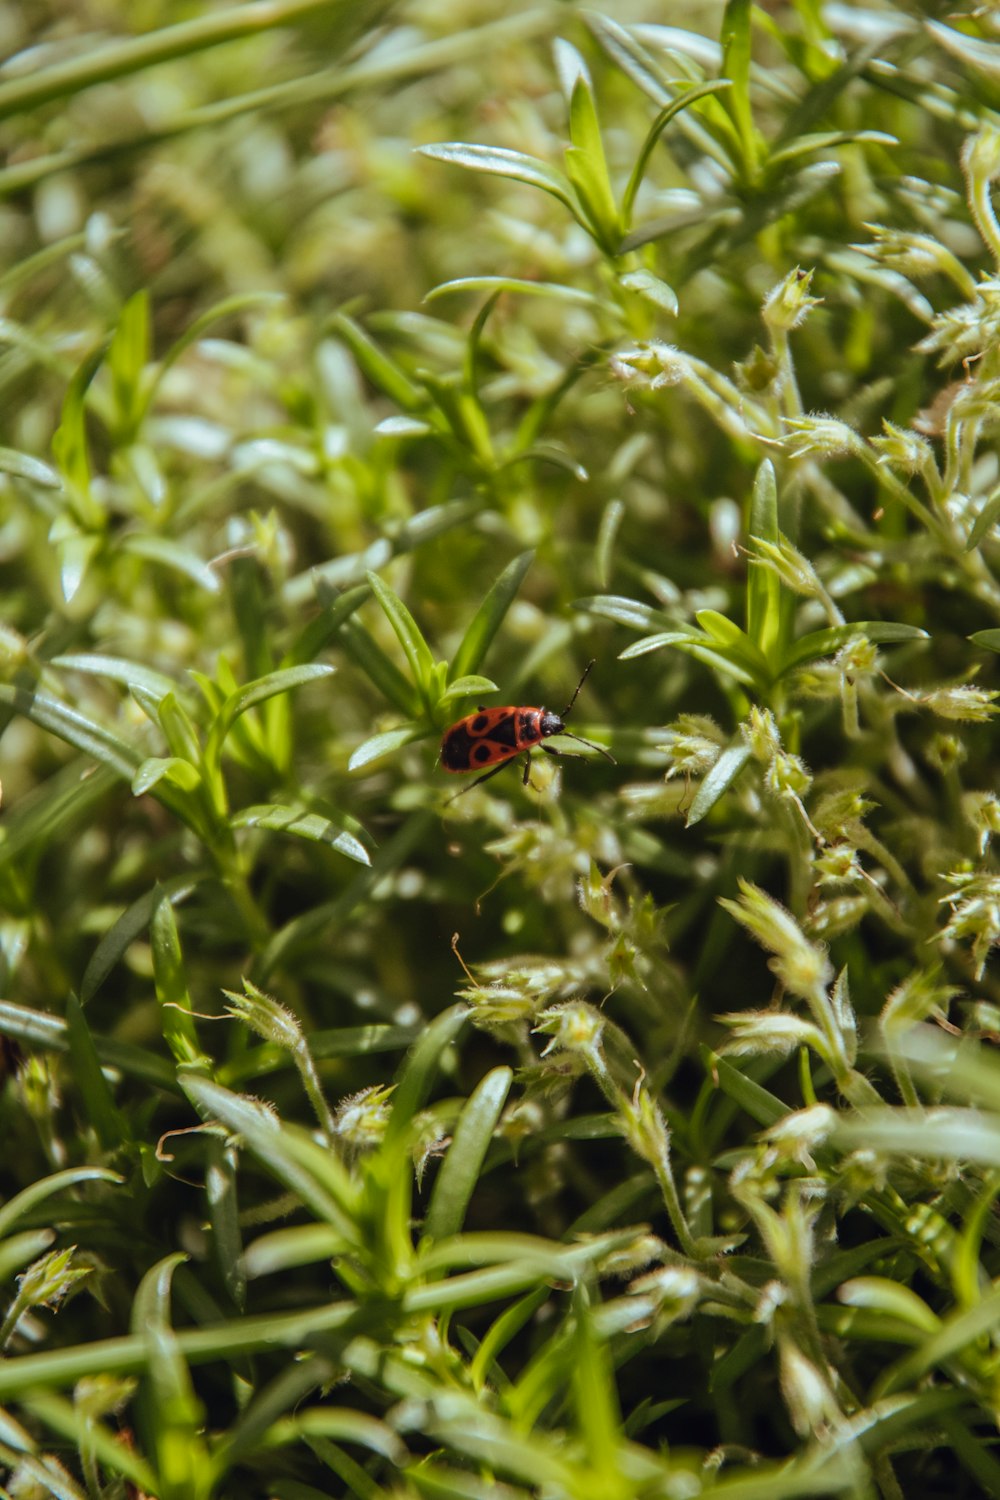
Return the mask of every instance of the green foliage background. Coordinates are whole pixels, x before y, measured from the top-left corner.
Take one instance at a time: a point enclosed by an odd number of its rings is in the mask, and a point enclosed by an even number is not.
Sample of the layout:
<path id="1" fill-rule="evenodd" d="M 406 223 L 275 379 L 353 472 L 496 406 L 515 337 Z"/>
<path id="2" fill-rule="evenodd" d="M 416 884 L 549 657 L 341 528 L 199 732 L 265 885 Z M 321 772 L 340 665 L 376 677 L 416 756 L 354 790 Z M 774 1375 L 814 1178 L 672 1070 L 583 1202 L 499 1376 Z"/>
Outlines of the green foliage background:
<path id="1" fill-rule="evenodd" d="M 6 1078 L 0 1102 L 0 1495 L 74 1497 L 475 1497 L 910 1496 L 1000 1494 L 996 1431 L 1000 1395 L 1000 1117 L 996 748 L 1000 336 L 1000 22 L 991 6 L 623 3 L 600 14 L 570 5 L 282 0 L 214 7 L 40 2 L 0 6 L 0 436 L 1 1022 Z M 461 796 L 435 763 L 441 732 L 482 702 L 563 705 L 594 658 L 569 727 L 615 756 L 533 761 Z"/>

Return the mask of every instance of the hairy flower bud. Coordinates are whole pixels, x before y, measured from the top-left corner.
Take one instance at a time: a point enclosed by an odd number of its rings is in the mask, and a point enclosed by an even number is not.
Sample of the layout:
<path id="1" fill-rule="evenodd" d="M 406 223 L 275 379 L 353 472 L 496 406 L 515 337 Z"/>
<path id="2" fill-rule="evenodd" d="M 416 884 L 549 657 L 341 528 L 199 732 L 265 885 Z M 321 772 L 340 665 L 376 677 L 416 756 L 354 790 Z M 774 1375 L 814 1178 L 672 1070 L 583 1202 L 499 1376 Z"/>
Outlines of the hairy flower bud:
<path id="1" fill-rule="evenodd" d="M 804 271 L 797 267 L 792 271 L 767 295 L 762 308 L 762 317 L 767 327 L 786 331 L 798 327 L 808 315 L 823 299 L 812 297 L 809 293 L 813 271 Z"/>

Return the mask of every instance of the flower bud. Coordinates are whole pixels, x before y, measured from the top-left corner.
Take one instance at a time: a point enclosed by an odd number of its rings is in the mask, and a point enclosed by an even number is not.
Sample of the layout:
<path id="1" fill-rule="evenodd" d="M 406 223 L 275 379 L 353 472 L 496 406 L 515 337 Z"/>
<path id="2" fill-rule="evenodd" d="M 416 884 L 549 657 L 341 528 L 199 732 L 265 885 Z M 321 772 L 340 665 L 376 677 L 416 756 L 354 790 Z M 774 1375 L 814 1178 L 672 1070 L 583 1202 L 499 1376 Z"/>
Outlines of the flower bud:
<path id="1" fill-rule="evenodd" d="M 866 676 L 870 675 L 877 669 L 878 655 L 876 646 L 862 634 L 858 634 L 842 646 L 834 658 L 835 664 L 841 672 L 851 677 Z"/>
<path id="2" fill-rule="evenodd" d="M 997 690 L 987 690 L 960 685 L 932 690 L 922 694 L 919 701 L 940 717 L 955 721 L 981 723 L 989 721 L 998 710 L 994 705 L 994 701 L 1000 694 Z"/>
<path id="3" fill-rule="evenodd" d="M 777 544 L 757 537 L 751 537 L 749 541 L 750 559 L 751 564 L 768 568 L 777 576 L 780 582 L 795 593 L 807 597 L 821 596 L 823 592 L 821 584 L 809 560 L 783 537 Z"/>
<path id="4" fill-rule="evenodd" d="M 781 982 L 791 993 L 810 999 L 829 982 L 832 976 L 832 968 L 824 951 L 808 941 L 790 912 L 759 888 L 740 878 L 741 895 L 737 902 L 721 897 L 720 904 L 748 929 L 758 942 L 773 954 L 770 966 Z"/>
<path id="5" fill-rule="evenodd" d="M 605 1066 L 601 1051 L 601 1041 L 605 1023 L 602 1015 L 585 1002 L 575 1001 L 551 1007 L 541 1013 L 535 1031 L 549 1034 L 551 1039 L 542 1052 L 543 1058 L 558 1050 L 577 1054 L 603 1074 Z"/>
<path id="6" fill-rule="evenodd" d="M 752 705 L 746 718 L 740 726 L 742 736 L 757 760 L 767 763 L 781 750 L 781 737 L 774 717 L 770 710 Z"/>
<path id="7" fill-rule="evenodd" d="M 792 458 L 811 457 L 828 459 L 860 454 L 864 452 L 864 443 L 858 434 L 847 424 L 831 416 L 823 414 L 814 414 L 801 418 L 784 418 L 784 426 L 788 436 L 786 448 Z"/>
<path id="8" fill-rule="evenodd" d="M 883 418 L 883 435 L 869 439 L 872 446 L 879 454 L 879 463 L 886 463 L 908 475 L 936 470 L 934 452 L 929 442 L 911 429 L 904 429 Z"/>
<path id="9" fill-rule="evenodd" d="M 681 383 L 687 375 L 689 366 L 686 356 L 675 347 L 660 341 L 649 341 L 614 353 L 609 361 L 612 374 L 624 383 L 643 386 L 656 390 Z"/>
<path id="10" fill-rule="evenodd" d="M 813 863 L 817 881 L 821 886 L 832 886 L 844 884 L 855 884 L 864 878 L 864 872 L 859 859 L 857 850 L 850 844 L 844 842 L 827 846 L 815 856 Z"/>
<path id="11" fill-rule="evenodd" d="M 763 321 L 769 328 L 787 331 L 799 326 L 815 306 L 824 299 L 812 297 L 809 293 L 813 271 L 804 271 L 797 267 L 786 276 L 766 297 L 762 310 Z"/>
<path id="12" fill-rule="evenodd" d="M 802 759 L 798 756 L 782 751 L 774 756 L 765 775 L 765 784 L 773 796 L 800 800 L 808 791 L 812 783 L 812 776 Z"/>
<path id="13" fill-rule="evenodd" d="M 382 1142 L 390 1117 L 390 1097 L 393 1091 L 392 1086 L 372 1085 L 341 1100 L 334 1113 L 334 1135 L 346 1148 L 350 1156 L 358 1156 L 376 1148 Z"/>
<path id="14" fill-rule="evenodd" d="M 724 738 L 719 728 L 708 715 L 684 714 L 668 726 L 664 740 L 657 747 L 668 755 L 670 762 L 666 773 L 667 779 L 679 774 L 696 777 L 704 776 L 716 763 L 724 745 Z"/>
<path id="15" fill-rule="evenodd" d="M 1000 832 L 1000 798 L 992 792 L 971 791 L 964 794 L 962 798 L 962 810 L 965 817 L 977 832 L 979 839 L 979 853 L 984 854 L 993 835 Z"/>

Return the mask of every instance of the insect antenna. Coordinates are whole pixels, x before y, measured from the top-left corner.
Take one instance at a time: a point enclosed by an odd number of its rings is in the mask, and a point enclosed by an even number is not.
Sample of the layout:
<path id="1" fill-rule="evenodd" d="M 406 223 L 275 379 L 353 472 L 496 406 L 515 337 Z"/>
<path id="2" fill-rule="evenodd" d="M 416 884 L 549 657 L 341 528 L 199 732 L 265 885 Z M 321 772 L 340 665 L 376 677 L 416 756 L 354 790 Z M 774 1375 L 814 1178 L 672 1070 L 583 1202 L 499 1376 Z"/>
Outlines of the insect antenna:
<path id="1" fill-rule="evenodd" d="M 607 749 L 572 732 L 564 729 L 562 734 L 579 742 L 598 752 L 613 764 L 617 764 L 615 757 Z"/>
<path id="2" fill-rule="evenodd" d="M 559 717 L 564 720 L 571 711 L 584 684 L 591 670 L 596 663 L 596 659 L 592 659 L 587 665 L 566 707 Z"/>

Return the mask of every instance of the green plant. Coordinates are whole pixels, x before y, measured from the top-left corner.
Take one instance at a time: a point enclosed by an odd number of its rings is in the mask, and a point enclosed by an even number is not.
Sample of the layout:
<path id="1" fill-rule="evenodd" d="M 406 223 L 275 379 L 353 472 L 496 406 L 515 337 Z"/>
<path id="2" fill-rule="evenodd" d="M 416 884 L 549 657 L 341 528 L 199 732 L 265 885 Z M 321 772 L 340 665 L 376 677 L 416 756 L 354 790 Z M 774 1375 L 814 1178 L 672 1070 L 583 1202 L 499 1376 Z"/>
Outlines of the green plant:
<path id="1" fill-rule="evenodd" d="M 1000 1494 L 996 1441 L 1000 1146 L 996 729 L 1000 488 L 996 436 L 1000 40 L 988 8 L 749 6 L 588 11 L 286 1 L 189 15 L 157 0 L 137 17 L 108 7 L 4 15 L 15 61 L 0 80 L 0 393 L 0 649 L 0 975 L 1 1494 L 82 1498 L 580 1500 Z M 592 657 L 579 731 L 611 745 L 616 761 L 499 778 L 452 805 L 435 761 L 440 733 L 482 698 L 557 705 Z"/>

